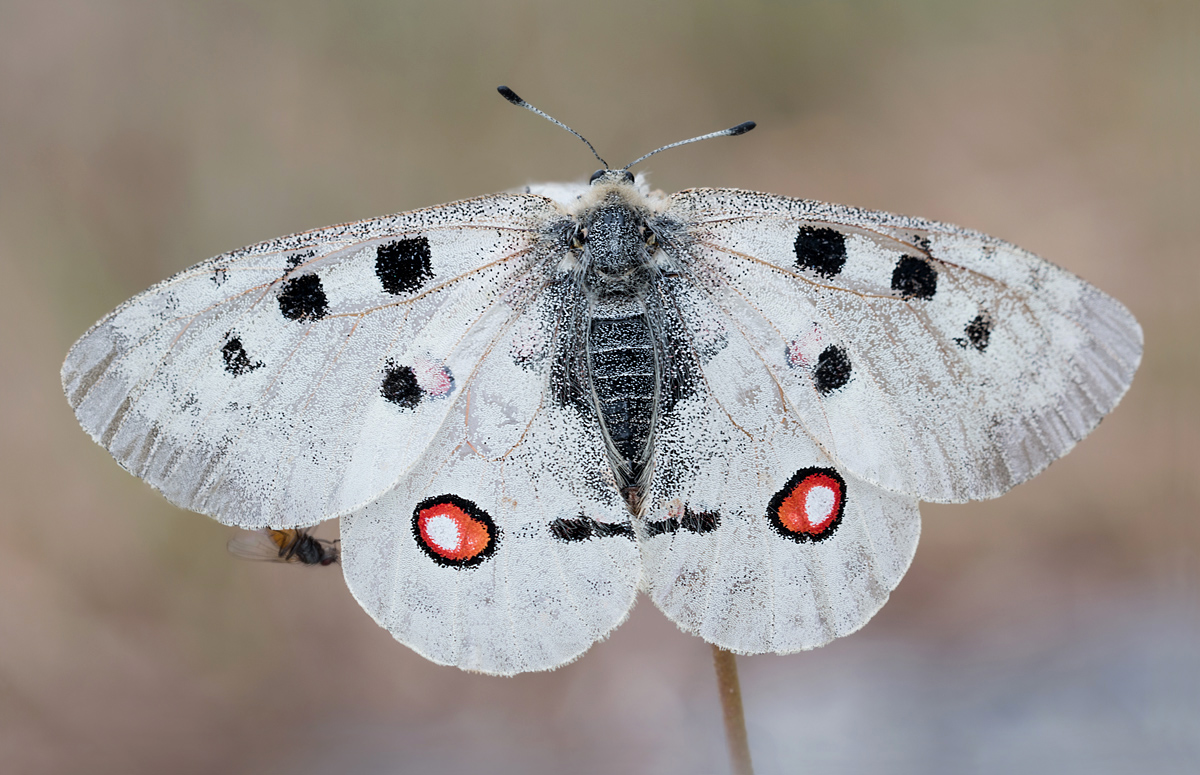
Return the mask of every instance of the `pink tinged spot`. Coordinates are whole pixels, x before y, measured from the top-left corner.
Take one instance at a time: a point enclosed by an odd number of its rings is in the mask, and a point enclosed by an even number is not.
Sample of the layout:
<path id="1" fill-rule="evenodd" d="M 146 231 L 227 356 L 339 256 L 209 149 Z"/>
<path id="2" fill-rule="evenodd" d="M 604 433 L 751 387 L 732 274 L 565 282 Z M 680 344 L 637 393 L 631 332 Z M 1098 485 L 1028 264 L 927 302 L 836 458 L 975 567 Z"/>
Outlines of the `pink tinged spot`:
<path id="1" fill-rule="evenodd" d="M 822 349 L 823 337 L 821 330 L 814 326 L 811 330 L 794 339 L 787 345 L 786 354 L 788 365 L 792 367 L 799 367 L 810 366 L 815 363 Z"/>
<path id="2" fill-rule="evenodd" d="M 454 382 L 452 375 L 442 364 L 423 358 L 417 358 L 411 368 L 418 385 L 425 395 L 435 398 L 447 395 L 452 391 Z"/>

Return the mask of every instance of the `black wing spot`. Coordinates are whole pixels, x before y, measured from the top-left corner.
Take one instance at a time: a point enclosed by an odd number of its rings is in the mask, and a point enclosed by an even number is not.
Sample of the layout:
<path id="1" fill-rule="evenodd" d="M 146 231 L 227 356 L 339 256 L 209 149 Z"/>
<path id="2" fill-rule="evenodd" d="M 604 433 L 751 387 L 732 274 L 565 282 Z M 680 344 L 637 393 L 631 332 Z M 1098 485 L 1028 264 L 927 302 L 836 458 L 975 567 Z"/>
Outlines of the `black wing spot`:
<path id="1" fill-rule="evenodd" d="M 549 528 L 553 537 L 566 542 L 577 542 L 593 538 L 622 537 L 633 539 L 634 535 L 631 525 L 627 522 L 617 523 L 602 523 L 582 515 L 574 519 L 559 518 L 550 523 Z"/>
<path id="2" fill-rule="evenodd" d="M 381 394 L 387 400 L 405 409 L 414 409 L 420 402 L 423 392 L 411 367 L 407 366 L 397 366 L 389 363 L 381 385 Z"/>
<path id="3" fill-rule="evenodd" d="M 796 267 L 811 270 L 827 278 L 832 278 L 841 272 L 846 260 L 845 238 L 843 234 L 827 227 L 816 228 L 805 225 L 799 229 L 794 246 L 796 257 Z"/>
<path id="4" fill-rule="evenodd" d="M 849 382 L 852 371 L 851 363 L 845 349 L 835 345 L 831 345 L 821 352 L 818 357 L 817 365 L 813 373 L 813 377 L 816 388 L 822 395 L 827 395 L 833 391 L 843 387 Z"/>
<path id="5" fill-rule="evenodd" d="M 298 268 L 308 259 L 315 257 L 315 250 L 307 250 L 305 251 L 297 252 L 287 258 L 287 264 L 290 271 Z"/>
<path id="6" fill-rule="evenodd" d="M 903 255 L 897 263 L 893 272 L 891 280 L 891 288 L 907 299 L 911 298 L 930 299 L 935 295 L 937 283 L 937 272 L 928 260 L 910 255 Z"/>
<path id="7" fill-rule="evenodd" d="M 261 361 L 251 361 L 239 337 L 227 335 L 228 339 L 221 350 L 225 370 L 235 377 L 240 376 L 262 367 L 265 364 Z"/>
<path id="8" fill-rule="evenodd" d="M 316 274 L 306 274 L 283 281 L 281 285 L 278 301 L 281 312 L 289 320 L 319 320 L 327 314 L 327 298 L 320 279 Z"/>
<path id="9" fill-rule="evenodd" d="M 985 351 L 988 346 L 993 324 L 992 320 L 987 316 L 979 314 L 964 327 L 965 338 L 957 338 L 953 340 L 961 347 L 973 346 L 979 352 Z"/>
<path id="10" fill-rule="evenodd" d="M 375 267 L 376 273 L 385 291 L 394 295 L 412 293 L 433 277 L 431 265 L 431 252 L 428 239 L 422 236 L 393 241 L 378 246 Z"/>

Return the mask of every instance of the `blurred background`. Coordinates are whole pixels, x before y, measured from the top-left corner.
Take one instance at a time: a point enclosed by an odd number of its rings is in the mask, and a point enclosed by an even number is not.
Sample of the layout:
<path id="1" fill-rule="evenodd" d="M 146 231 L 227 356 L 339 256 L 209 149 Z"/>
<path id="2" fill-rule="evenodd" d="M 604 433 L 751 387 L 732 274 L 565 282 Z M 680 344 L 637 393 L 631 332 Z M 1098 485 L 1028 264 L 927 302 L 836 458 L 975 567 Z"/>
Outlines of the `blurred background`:
<path id="1" fill-rule="evenodd" d="M 93 322 L 132 294 L 201 259 L 269 237 L 549 180 L 586 178 L 597 165 L 577 139 L 497 97 L 500 82 L 579 130 L 616 166 L 665 143 L 755 119 L 755 133 L 674 150 L 647 163 L 656 187 L 734 186 L 902 212 L 966 225 L 1020 244 L 1081 275 L 1130 306 L 1145 328 L 1146 357 L 1127 399 L 1074 453 L 998 501 L 924 508 L 924 534 L 912 568 L 882 612 L 860 632 L 810 654 L 740 659 L 750 741 L 760 773 L 1058 773 L 1195 772 L 1200 765 L 1200 319 L 1196 226 L 1200 197 L 1200 5 L 1192 0 L 829 1 L 495 2 L 0 1 L 0 434 L 0 769 L 7 773 L 178 773 L 724 773 L 727 764 L 708 646 L 679 632 L 644 599 L 613 637 L 562 670 L 501 680 L 433 665 L 396 643 L 355 604 L 337 571 L 240 562 L 225 551 L 230 529 L 176 508 L 122 470 L 78 428 L 58 385 L 66 349 Z"/>

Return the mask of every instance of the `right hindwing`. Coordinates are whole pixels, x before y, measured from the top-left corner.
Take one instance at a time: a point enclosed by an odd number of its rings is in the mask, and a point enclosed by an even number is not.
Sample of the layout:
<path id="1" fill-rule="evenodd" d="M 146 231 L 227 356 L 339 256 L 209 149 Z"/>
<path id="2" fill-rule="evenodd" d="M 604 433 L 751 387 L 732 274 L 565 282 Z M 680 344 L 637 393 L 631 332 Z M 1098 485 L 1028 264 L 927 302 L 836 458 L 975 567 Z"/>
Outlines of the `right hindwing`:
<path id="1" fill-rule="evenodd" d="M 662 413 L 655 433 L 654 474 L 646 489 L 639 534 L 643 563 L 643 588 L 658 607 L 682 629 L 735 653 L 787 653 L 814 648 L 860 628 L 882 606 L 903 575 L 914 554 L 919 533 L 917 500 L 869 484 L 826 453 L 789 410 L 785 395 L 735 323 L 701 286 L 683 277 L 661 282 L 656 314 L 666 369 L 659 398 Z"/>

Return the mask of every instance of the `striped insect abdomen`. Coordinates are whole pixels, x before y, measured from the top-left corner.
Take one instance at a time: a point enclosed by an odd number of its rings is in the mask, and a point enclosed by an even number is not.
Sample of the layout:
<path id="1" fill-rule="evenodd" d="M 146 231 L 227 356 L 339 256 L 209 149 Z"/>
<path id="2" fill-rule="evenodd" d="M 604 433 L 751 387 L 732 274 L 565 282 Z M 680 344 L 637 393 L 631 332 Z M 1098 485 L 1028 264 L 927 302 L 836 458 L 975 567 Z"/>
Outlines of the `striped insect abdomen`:
<path id="1" fill-rule="evenodd" d="M 601 421 L 617 457 L 617 478 L 626 478 L 622 486 L 631 485 L 638 480 L 648 460 L 647 445 L 652 431 L 657 377 L 655 354 L 649 323 L 644 312 L 624 316 L 596 317 L 591 320 L 588 341 L 588 358 L 591 380 Z"/>

